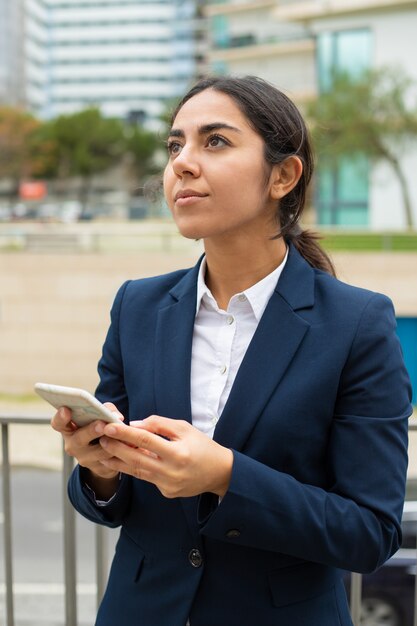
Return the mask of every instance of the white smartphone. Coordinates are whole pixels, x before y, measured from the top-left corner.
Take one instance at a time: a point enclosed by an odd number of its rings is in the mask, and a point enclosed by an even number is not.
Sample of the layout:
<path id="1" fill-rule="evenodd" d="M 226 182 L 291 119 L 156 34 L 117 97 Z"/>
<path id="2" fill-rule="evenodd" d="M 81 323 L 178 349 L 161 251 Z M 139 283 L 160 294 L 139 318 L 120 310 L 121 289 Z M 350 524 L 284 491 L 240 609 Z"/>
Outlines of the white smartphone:
<path id="1" fill-rule="evenodd" d="M 78 426 L 84 426 L 95 420 L 99 420 L 116 423 L 120 423 L 120 421 L 113 412 L 106 407 L 91 394 L 83 389 L 55 385 L 43 383 L 36 383 L 34 387 L 35 392 L 57 409 L 64 406 L 72 410 L 72 420 Z"/>

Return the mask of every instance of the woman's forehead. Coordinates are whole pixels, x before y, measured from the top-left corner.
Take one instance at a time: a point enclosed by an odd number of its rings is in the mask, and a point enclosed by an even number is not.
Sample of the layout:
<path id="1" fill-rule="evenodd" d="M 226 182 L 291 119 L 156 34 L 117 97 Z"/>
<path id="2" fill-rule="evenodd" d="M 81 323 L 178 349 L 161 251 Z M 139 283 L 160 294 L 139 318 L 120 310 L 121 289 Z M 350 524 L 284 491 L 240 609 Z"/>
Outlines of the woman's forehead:
<path id="1" fill-rule="evenodd" d="M 246 117 L 232 98 L 226 94 L 210 89 L 206 89 L 188 100 L 181 108 L 178 112 L 173 122 L 172 128 L 177 129 L 184 130 L 220 122 L 239 128 L 251 128 Z"/>

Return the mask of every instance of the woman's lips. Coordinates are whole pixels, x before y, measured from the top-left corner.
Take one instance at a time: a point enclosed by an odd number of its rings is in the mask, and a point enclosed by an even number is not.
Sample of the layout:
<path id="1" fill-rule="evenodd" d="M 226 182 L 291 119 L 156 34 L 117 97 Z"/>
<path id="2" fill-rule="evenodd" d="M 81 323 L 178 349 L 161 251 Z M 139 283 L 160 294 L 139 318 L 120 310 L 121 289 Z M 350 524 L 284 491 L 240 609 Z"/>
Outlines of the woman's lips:
<path id="1" fill-rule="evenodd" d="M 174 201 L 177 205 L 182 206 L 186 206 L 195 202 L 197 202 L 208 196 L 208 194 L 201 193 L 194 190 L 182 190 L 175 195 Z"/>

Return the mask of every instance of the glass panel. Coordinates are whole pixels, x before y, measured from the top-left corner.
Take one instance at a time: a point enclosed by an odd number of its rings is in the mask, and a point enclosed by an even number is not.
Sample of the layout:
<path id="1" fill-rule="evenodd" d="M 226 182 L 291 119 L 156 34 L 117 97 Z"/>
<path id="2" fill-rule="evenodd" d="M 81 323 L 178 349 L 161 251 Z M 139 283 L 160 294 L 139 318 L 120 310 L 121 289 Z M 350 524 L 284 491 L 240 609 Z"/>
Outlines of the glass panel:
<path id="1" fill-rule="evenodd" d="M 417 403 L 417 318 L 405 317 L 401 318 L 397 318 L 397 331 L 401 344 L 404 356 L 405 363 L 411 380 L 413 390 L 412 401 L 415 406 Z"/>
<path id="2" fill-rule="evenodd" d="M 345 71 L 353 76 L 357 76 L 370 66 L 371 52 L 371 35 L 368 30 L 363 29 L 359 30 L 330 32 L 323 33 L 318 36 L 317 45 L 317 60 L 319 80 L 319 86 L 321 91 L 329 91 L 332 83 L 332 74 L 336 71 Z"/>
<path id="3" fill-rule="evenodd" d="M 226 16 L 222 15 L 212 16 L 211 23 L 211 29 L 213 40 L 215 47 L 220 48 L 225 48 L 229 47 L 228 20 Z"/>
<path id="4" fill-rule="evenodd" d="M 336 69 L 348 72 L 352 76 L 358 76 L 369 67 L 371 52 L 371 40 L 369 31 L 363 30 L 361 31 L 354 31 L 342 33 L 338 33 L 337 38 Z"/>
<path id="5" fill-rule="evenodd" d="M 320 91 L 325 92 L 330 90 L 331 86 L 331 78 L 333 62 L 333 44 L 334 38 L 332 33 L 324 33 L 318 37 L 317 44 L 317 59 L 318 69 L 319 85 Z"/>
<path id="6" fill-rule="evenodd" d="M 367 203 L 368 197 L 368 160 L 363 155 L 352 157 L 344 157 L 339 160 L 338 168 L 337 193 L 338 199 L 342 201 Z"/>
<path id="7" fill-rule="evenodd" d="M 368 226 L 368 161 L 362 154 L 355 157 L 342 157 L 337 163 L 327 164 L 322 162 L 319 169 L 317 189 L 317 202 L 318 224 L 323 225 Z"/>
<path id="8" fill-rule="evenodd" d="M 367 206 L 361 206 L 350 205 L 346 206 L 338 207 L 337 212 L 337 224 L 339 225 L 357 227 L 368 226 L 368 215 Z"/>

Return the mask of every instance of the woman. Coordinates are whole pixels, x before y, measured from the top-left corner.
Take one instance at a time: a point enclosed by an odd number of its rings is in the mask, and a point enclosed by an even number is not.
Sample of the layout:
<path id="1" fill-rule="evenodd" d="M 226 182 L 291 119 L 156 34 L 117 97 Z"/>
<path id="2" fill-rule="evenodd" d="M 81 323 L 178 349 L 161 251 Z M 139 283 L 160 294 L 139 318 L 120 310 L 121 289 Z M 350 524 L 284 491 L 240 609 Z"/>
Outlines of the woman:
<path id="1" fill-rule="evenodd" d="M 214 626 L 343 626 L 352 625 L 339 569 L 369 572 L 383 564 L 398 548 L 407 464 L 407 418 L 411 413 L 409 384 L 396 334 L 393 308 L 387 297 L 343 284 L 334 278 L 331 263 L 313 238 L 298 226 L 313 165 L 307 130 L 298 111 L 287 97 L 260 79 L 250 77 L 202 79 L 182 100 L 175 112 L 168 140 L 168 161 L 164 175 L 164 193 L 176 224 L 184 237 L 204 240 L 205 257 L 193 269 L 126 283 L 115 298 L 111 323 L 99 365 L 100 381 L 96 396 L 124 416 L 125 423 L 106 425 L 102 422 L 74 430 L 68 409 L 61 409 L 53 419 L 53 427 L 64 435 L 67 452 L 79 461 L 70 481 L 68 494 L 77 510 L 93 522 L 122 528 L 106 592 L 97 617 L 97 626 Z"/>

